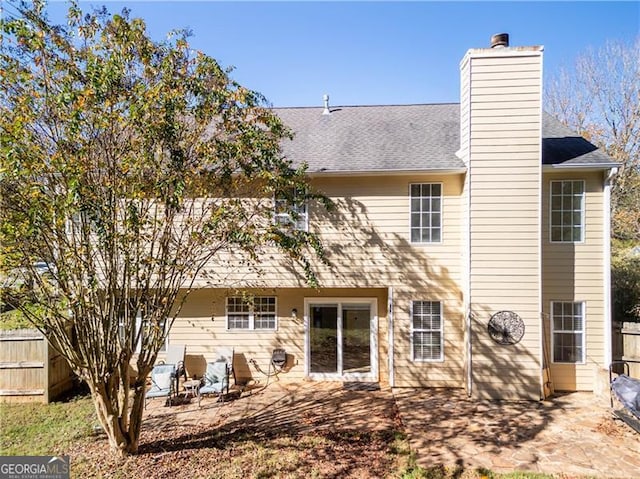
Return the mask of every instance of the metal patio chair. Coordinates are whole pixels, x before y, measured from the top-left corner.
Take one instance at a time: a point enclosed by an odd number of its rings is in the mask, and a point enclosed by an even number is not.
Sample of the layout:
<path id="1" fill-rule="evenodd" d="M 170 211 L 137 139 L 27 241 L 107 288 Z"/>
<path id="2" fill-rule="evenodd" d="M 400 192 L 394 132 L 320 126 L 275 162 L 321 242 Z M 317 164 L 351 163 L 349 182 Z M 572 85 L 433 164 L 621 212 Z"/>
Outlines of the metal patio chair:
<path id="1" fill-rule="evenodd" d="M 145 408 L 149 399 L 153 398 L 162 397 L 166 397 L 166 404 L 171 405 L 172 396 L 175 396 L 177 390 L 174 388 L 176 372 L 176 364 L 159 364 L 153 367 L 151 374 L 151 387 L 146 391 L 145 398 Z"/>
<path id="2" fill-rule="evenodd" d="M 180 390 L 179 385 L 180 376 L 183 376 L 185 381 L 187 380 L 185 365 L 185 356 L 186 346 L 183 344 L 177 344 L 173 345 L 168 345 L 166 353 L 166 359 L 158 364 L 171 364 L 175 366 L 175 373 L 174 377 L 175 381 L 175 390 L 176 394 Z"/>
<path id="3" fill-rule="evenodd" d="M 214 394 L 218 396 L 220 400 L 224 402 L 225 395 L 229 393 L 229 382 L 230 373 L 232 369 L 229 363 L 225 359 L 221 359 L 214 362 L 208 362 L 206 372 L 202 380 L 202 384 L 198 390 L 198 407 L 200 407 L 202 398 L 203 395 Z"/>

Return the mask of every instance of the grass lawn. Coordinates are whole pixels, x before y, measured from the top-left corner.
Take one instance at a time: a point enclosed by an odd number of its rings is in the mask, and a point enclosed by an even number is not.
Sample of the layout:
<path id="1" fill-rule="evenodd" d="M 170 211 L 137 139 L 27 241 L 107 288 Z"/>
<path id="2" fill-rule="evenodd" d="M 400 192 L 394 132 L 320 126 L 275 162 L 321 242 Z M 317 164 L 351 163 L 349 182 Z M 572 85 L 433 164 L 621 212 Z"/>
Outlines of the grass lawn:
<path id="1" fill-rule="evenodd" d="M 416 466 L 405 435 L 400 431 L 389 430 L 363 433 L 351 430 L 337 430 L 299 434 L 290 434 L 278 430 L 276 424 L 271 435 L 253 434 L 251 428 L 230 430 L 200 425 L 175 425 L 165 428 L 143 428 L 139 454 L 120 461 L 109 455 L 106 439 L 92 435 L 96 420 L 91 399 L 87 396 L 77 396 L 69 400 L 47 404 L 0 404 L 0 455 L 67 455 L 71 457 L 72 477 L 138 478 L 147 476 L 181 478 L 312 478 L 333 477 L 429 479 L 548 479 L 556 476 L 516 473 L 503 475 L 484 470 L 466 470 L 437 467 L 426 469 Z"/>
<path id="2" fill-rule="evenodd" d="M 63 402 L 56 402 L 46 405 L 38 403 L 30 403 L 14 404 L 0 403 L 0 455 L 59 455 L 73 444 L 91 435 L 93 424 L 97 424 L 93 403 L 89 396 L 77 396 Z"/>

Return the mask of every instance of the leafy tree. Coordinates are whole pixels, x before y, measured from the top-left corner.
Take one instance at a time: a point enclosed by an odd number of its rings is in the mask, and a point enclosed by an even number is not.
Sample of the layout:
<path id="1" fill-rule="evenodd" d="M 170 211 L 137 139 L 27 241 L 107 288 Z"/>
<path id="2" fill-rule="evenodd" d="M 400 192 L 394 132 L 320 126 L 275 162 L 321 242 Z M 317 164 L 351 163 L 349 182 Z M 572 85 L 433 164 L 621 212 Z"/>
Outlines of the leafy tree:
<path id="1" fill-rule="evenodd" d="M 572 70 L 563 70 L 551 80 L 546 91 L 546 106 L 559 120 L 590 140 L 621 164 L 612 186 L 611 204 L 612 212 L 612 264 L 613 312 L 617 321 L 640 319 L 640 271 L 638 267 L 638 258 L 630 255 L 632 246 L 640 244 L 640 61 L 640 36 L 632 42 L 610 41 L 596 51 L 590 50 L 578 57 Z"/>
<path id="2" fill-rule="evenodd" d="M 315 284 L 309 258 L 322 255 L 322 247 L 314 234 L 284 229 L 272 221 L 274 193 L 285 191 L 309 192 L 303 169 L 295 169 L 280 153 L 280 143 L 291 134 L 267 105 L 262 96 L 235 83 L 213 58 L 190 49 L 185 31 L 175 31 L 163 43 L 150 40 L 143 20 L 129 17 L 128 11 L 112 16 L 104 9 L 85 15 L 73 2 L 68 9 L 68 26 L 52 25 L 41 1 L 5 5 L 7 16 L 0 24 L 3 40 L 0 56 L 0 172 L 2 200 L 0 215 L 0 277 L 14 280 L 4 301 L 17 308 L 45 333 L 91 389 L 98 417 L 107 434 L 111 449 L 121 455 L 137 452 L 147 378 L 171 326 L 198 277 L 223 282 L 215 274 L 232 266 L 223 263 L 236 258 L 254 265 L 263 250 L 277 251 L 300 267 L 295 270 Z M 136 363 L 136 374 L 130 379 L 130 362 Z M 143 312 L 142 326 L 135 318 Z"/>
<path id="3" fill-rule="evenodd" d="M 619 322 L 630 321 L 640 321 L 640 256 L 631 249 L 626 248 L 622 245 L 613 248 L 612 261 L 613 303 L 614 316 Z"/>
<path id="4" fill-rule="evenodd" d="M 547 84 L 545 103 L 550 112 L 562 122 L 590 140 L 621 164 L 613 185 L 612 192 L 613 234 L 616 238 L 640 242 L 640 61 L 640 36 L 632 42 L 610 41 L 598 50 L 590 50 L 579 56 L 572 70 L 563 70 Z"/>

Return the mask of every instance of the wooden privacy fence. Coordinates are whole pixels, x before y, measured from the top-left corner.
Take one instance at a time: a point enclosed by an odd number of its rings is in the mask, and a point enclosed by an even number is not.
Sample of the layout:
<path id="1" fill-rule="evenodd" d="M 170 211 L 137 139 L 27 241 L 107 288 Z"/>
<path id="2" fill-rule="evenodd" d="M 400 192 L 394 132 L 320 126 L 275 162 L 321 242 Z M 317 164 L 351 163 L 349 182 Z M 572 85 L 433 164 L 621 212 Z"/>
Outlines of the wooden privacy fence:
<path id="1" fill-rule="evenodd" d="M 622 337 L 622 359 L 628 362 L 630 367 L 630 376 L 640 379 L 640 323 L 636 322 L 623 322 L 622 327 L 620 332 Z"/>
<path id="2" fill-rule="evenodd" d="M 53 348 L 39 331 L 34 329 L 20 329 L 18 330 L 0 331 L 0 401 L 25 402 L 31 401 L 48 403 L 73 387 L 73 374 L 66 360 Z"/>
<path id="3" fill-rule="evenodd" d="M 624 322 L 614 321 L 613 326 L 612 351 L 614 360 L 625 360 L 629 365 L 629 376 L 640 379 L 640 322 L 632 322 L 626 321 Z"/>

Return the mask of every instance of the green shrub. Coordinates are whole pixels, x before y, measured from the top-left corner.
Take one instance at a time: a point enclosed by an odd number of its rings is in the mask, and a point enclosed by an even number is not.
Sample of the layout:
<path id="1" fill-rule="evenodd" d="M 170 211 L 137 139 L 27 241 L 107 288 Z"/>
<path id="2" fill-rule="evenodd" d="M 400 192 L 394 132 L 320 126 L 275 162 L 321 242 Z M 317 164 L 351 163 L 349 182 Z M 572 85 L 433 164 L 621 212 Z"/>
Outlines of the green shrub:
<path id="1" fill-rule="evenodd" d="M 634 245 L 617 241 L 614 241 L 613 245 L 611 262 L 612 272 L 613 306 L 613 316 L 616 321 L 640 321 L 640 254 L 634 252 Z"/>

